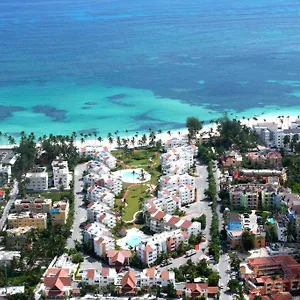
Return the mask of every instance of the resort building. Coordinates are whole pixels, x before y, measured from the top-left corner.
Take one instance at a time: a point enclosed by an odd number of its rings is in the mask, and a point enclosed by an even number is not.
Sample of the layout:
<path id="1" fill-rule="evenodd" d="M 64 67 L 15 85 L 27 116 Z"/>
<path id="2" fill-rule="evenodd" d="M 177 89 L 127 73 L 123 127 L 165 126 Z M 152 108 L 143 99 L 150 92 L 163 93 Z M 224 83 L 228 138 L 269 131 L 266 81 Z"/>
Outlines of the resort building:
<path id="1" fill-rule="evenodd" d="M 11 166 L 9 165 L 0 164 L 0 186 L 5 186 L 10 182 L 11 178 Z"/>
<path id="2" fill-rule="evenodd" d="M 96 181 L 96 185 L 102 187 L 104 187 L 110 190 L 113 194 L 117 195 L 122 191 L 123 185 L 122 178 L 123 177 L 114 175 L 108 174 L 110 175 L 103 175 L 100 179 Z"/>
<path id="3" fill-rule="evenodd" d="M 86 162 L 87 172 L 100 176 L 100 178 L 104 175 L 108 175 L 110 173 L 110 169 L 105 165 L 101 162 L 97 161 L 89 161 L 87 164 Z"/>
<path id="4" fill-rule="evenodd" d="M 102 236 L 98 235 L 92 240 L 94 252 L 98 257 L 105 257 L 107 251 L 114 250 L 115 248 L 115 241 L 113 237 L 107 236 Z"/>
<path id="5" fill-rule="evenodd" d="M 276 217 L 275 223 L 276 233 L 277 233 L 278 241 L 283 242 L 287 242 L 287 233 L 288 221 L 286 217 L 287 216 L 278 216 L 280 217 Z"/>
<path id="6" fill-rule="evenodd" d="M 0 149 L 0 186 L 5 186 L 9 183 L 11 179 L 12 167 L 15 163 L 18 157 L 18 156 L 14 151 L 13 149 Z"/>
<path id="7" fill-rule="evenodd" d="M 257 294 L 264 295 L 288 292 L 295 293 L 300 291 L 300 265 L 292 256 L 286 255 L 278 255 L 280 256 L 266 257 L 260 257 L 248 259 L 248 263 L 241 264 L 240 269 L 241 277 L 245 279 L 246 285 L 249 289 L 251 294 Z"/>
<path id="8" fill-rule="evenodd" d="M 82 277 L 82 281 L 88 284 L 89 285 L 96 285 L 101 287 L 105 287 L 111 284 L 117 285 L 117 281 L 118 275 L 115 269 L 114 268 L 110 268 L 102 267 L 101 270 L 89 269 L 83 272 Z"/>
<path id="9" fill-rule="evenodd" d="M 38 166 L 34 168 L 30 170 L 31 171 L 26 174 L 26 189 L 32 191 L 43 191 L 48 190 L 48 172 L 46 171 L 46 167 L 38 167 Z"/>
<path id="10" fill-rule="evenodd" d="M 23 213 L 17 214 L 9 214 L 7 218 L 7 220 L 8 228 L 12 228 L 32 226 L 37 228 L 38 229 L 46 229 L 47 227 L 47 214 L 43 213 L 42 213 L 41 213 L 21 212 Z"/>
<path id="11" fill-rule="evenodd" d="M 255 165 L 266 168 L 266 167 L 280 169 L 282 168 L 282 156 L 280 152 L 276 151 L 261 151 L 257 152 L 252 152 L 247 154 L 247 158 Z"/>
<path id="12" fill-rule="evenodd" d="M 117 159 L 108 151 L 103 150 L 101 151 L 96 151 L 94 154 L 94 159 L 102 163 L 106 166 L 111 170 L 116 168 Z"/>
<path id="13" fill-rule="evenodd" d="M 52 206 L 52 201 L 51 199 L 47 199 L 44 197 L 39 196 L 35 197 L 31 197 L 27 196 L 24 198 L 15 200 L 14 204 L 16 212 L 19 213 L 25 211 L 23 212 L 42 213 L 49 213 L 50 210 Z"/>
<path id="14" fill-rule="evenodd" d="M 148 238 L 144 239 L 141 243 L 136 246 L 137 256 L 142 262 L 149 266 L 154 263 L 161 253 L 175 251 L 179 245 L 180 242 L 184 242 L 184 243 L 188 241 L 188 234 L 184 233 L 179 229 L 176 230 L 168 231 L 158 234 L 156 234 Z"/>
<path id="15" fill-rule="evenodd" d="M 108 250 L 106 255 L 108 259 L 108 263 L 110 266 L 114 266 L 117 271 L 118 272 L 122 270 L 123 268 L 124 267 L 129 265 L 130 263 L 131 251 L 127 250 Z"/>
<path id="16" fill-rule="evenodd" d="M 112 211 L 110 207 L 105 204 L 97 202 L 91 202 L 87 207 L 87 220 L 91 222 L 95 222 L 97 218 L 97 215 L 105 213 L 112 213 Z"/>
<path id="17" fill-rule="evenodd" d="M 252 169 L 239 169 L 235 171 L 234 172 L 234 179 L 238 180 L 239 182 L 243 183 L 243 182 L 262 183 L 262 182 L 268 184 L 279 185 L 282 183 L 286 182 L 287 178 L 287 173 L 285 169 L 278 170 L 276 169 L 256 169 L 258 170 Z"/>
<path id="18" fill-rule="evenodd" d="M 256 210 L 259 208 L 264 208 L 279 207 L 281 204 L 282 198 L 286 190 L 280 187 L 269 185 L 244 184 L 243 184 L 234 185 L 229 188 L 229 195 L 230 203 L 233 208 L 243 208 L 247 209 Z"/>
<path id="19" fill-rule="evenodd" d="M 91 202 L 96 202 L 103 203 L 112 208 L 114 207 L 115 197 L 116 196 L 107 189 L 103 187 L 97 186 L 92 186 L 88 189 L 87 196 L 88 200 Z"/>
<path id="20" fill-rule="evenodd" d="M 49 268 L 46 272 L 45 276 L 44 277 L 44 291 L 43 293 L 46 298 L 53 299 L 60 298 L 64 299 L 69 296 L 72 289 L 72 276 L 69 269 L 59 268 Z"/>
<path id="21" fill-rule="evenodd" d="M 219 287 L 214 287 L 208 286 L 208 283 L 186 283 L 185 286 L 184 293 L 185 291 L 186 295 L 192 299 L 197 299 L 203 297 L 206 299 L 212 299 L 216 298 L 219 292 Z"/>
<path id="22" fill-rule="evenodd" d="M 184 135 L 177 137 L 173 137 L 169 139 L 163 143 L 164 150 L 167 151 L 171 149 L 176 147 L 187 146 L 189 144 L 189 140 L 187 136 L 185 135 Z"/>
<path id="23" fill-rule="evenodd" d="M 226 151 L 222 157 L 221 159 L 224 169 L 228 169 L 237 167 L 241 167 L 242 165 L 242 155 L 239 153 L 235 151 L 231 150 L 232 151 Z"/>
<path id="24" fill-rule="evenodd" d="M 266 233 L 261 226 L 258 226 L 257 221 L 257 217 L 255 214 L 251 214 L 248 219 L 243 216 L 237 213 L 230 213 L 228 216 L 228 222 L 226 230 L 227 234 L 227 241 L 230 245 L 232 249 L 235 249 L 242 246 L 241 241 L 242 235 L 244 230 L 249 230 L 254 236 L 254 248 L 258 248 L 265 247 L 265 241 Z"/>
<path id="25" fill-rule="evenodd" d="M 185 185 L 189 185 L 193 187 L 195 186 L 195 177 L 192 176 L 187 173 L 185 173 L 180 175 L 166 176 L 162 176 L 159 180 L 160 184 L 160 188 L 161 190 L 165 189 L 177 191 L 179 186 Z"/>
<path id="26" fill-rule="evenodd" d="M 50 211 L 51 221 L 53 226 L 58 225 L 62 225 L 66 224 L 69 212 L 69 201 L 66 199 L 64 199 L 60 201 L 55 203 Z"/>
<path id="27" fill-rule="evenodd" d="M 53 176 L 54 187 L 57 189 L 62 189 L 60 188 L 69 189 L 70 187 L 69 185 L 71 180 L 72 179 L 70 173 L 69 174 L 68 162 L 61 159 L 62 158 L 58 158 L 52 162 Z"/>
<path id="28" fill-rule="evenodd" d="M 27 226 L 25 227 L 20 227 L 9 229 L 6 230 L 6 247 L 9 249 L 21 250 L 23 247 L 30 246 L 28 243 L 28 233 L 34 230 L 36 230 L 36 227 L 31 226 Z"/>
<path id="29" fill-rule="evenodd" d="M 183 206 L 194 202 L 195 200 L 195 188 L 189 185 L 182 185 L 184 186 L 180 186 L 178 190 L 178 196 L 181 202 L 181 206 Z"/>

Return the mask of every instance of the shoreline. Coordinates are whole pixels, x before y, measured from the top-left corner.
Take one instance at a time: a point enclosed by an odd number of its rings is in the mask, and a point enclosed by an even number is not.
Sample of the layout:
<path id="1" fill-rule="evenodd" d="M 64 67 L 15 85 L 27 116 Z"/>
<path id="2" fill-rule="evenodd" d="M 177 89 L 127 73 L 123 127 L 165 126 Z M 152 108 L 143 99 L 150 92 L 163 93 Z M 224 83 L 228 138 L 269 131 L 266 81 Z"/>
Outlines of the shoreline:
<path id="1" fill-rule="evenodd" d="M 283 129 L 285 129 L 289 127 L 292 122 L 298 119 L 298 114 L 286 116 L 277 115 L 265 115 L 261 114 L 259 115 L 255 115 L 251 117 L 243 117 L 241 118 L 236 115 L 238 120 L 240 121 L 242 125 L 245 125 L 251 128 L 255 125 L 259 123 L 279 123 L 280 121 Z M 78 140 L 76 140 L 75 144 L 78 149 L 91 146 L 94 147 L 108 147 L 109 151 L 119 149 L 116 140 L 116 136 L 118 136 L 122 139 L 125 138 L 130 140 L 134 137 L 138 140 L 140 138 L 145 134 L 148 139 L 149 133 L 143 133 L 139 134 L 137 138 L 131 134 L 129 133 L 124 135 L 112 135 L 113 139 L 113 143 L 111 144 L 109 143 L 109 139 L 105 138 L 100 142 L 96 139 L 91 138 L 89 139 L 85 139 L 84 143 Z M 162 133 L 155 133 L 156 137 L 156 140 L 160 140 L 164 142 L 174 137 L 178 138 L 184 136 L 188 134 L 188 130 L 185 128 L 181 129 L 165 131 L 162 131 Z M 213 122 L 214 123 L 204 124 L 202 129 L 199 134 L 202 134 L 205 138 L 205 133 L 209 130 L 216 134 L 217 123 Z M 11 145 L 0 145 L 0 149 L 11 149 L 17 146 L 18 144 Z M 231 119 L 235 119 L 229 115 L 227 116 Z M 136 142 L 135 147 L 138 146 Z M 133 148 L 130 145 L 129 148 Z M 283 121 L 281 123 L 280 119 Z M 281 116 L 282 118 L 277 117 Z M 77 137 L 80 138 L 80 136 Z"/>

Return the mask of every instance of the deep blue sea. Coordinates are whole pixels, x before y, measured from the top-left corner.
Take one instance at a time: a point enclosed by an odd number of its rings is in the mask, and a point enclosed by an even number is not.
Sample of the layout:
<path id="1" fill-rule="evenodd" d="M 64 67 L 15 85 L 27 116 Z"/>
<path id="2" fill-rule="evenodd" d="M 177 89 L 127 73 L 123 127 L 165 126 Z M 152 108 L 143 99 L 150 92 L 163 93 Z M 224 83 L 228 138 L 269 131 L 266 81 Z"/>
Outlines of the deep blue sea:
<path id="1" fill-rule="evenodd" d="M 249 1 L 223 0 L 59 0 L 0 0 L 0 130 L 16 134 L 21 131 L 36 132 L 37 135 L 97 131 L 100 136 L 106 137 L 109 132 L 120 131 L 141 132 L 149 129 L 176 130 L 183 128 L 187 116 L 196 116 L 205 121 L 216 119 L 227 111 L 233 116 L 251 116 L 255 114 L 284 115 L 300 114 L 300 2 L 290 0 L 253 0 Z"/>

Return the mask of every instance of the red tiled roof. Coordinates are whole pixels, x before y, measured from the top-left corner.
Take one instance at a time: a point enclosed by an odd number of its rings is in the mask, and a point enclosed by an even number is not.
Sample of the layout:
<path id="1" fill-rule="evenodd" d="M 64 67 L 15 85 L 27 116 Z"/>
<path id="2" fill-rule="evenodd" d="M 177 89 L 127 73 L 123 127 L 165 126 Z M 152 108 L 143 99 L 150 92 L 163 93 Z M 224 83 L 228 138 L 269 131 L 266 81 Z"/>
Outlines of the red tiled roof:
<path id="1" fill-rule="evenodd" d="M 87 208 L 91 208 L 94 204 L 94 202 L 92 202 L 88 204 Z"/>
<path id="2" fill-rule="evenodd" d="M 202 294 L 204 289 L 207 290 L 208 286 L 208 284 L 206 283 L 186 283 L 186 286 L 185 284 L 186 289 L 191 290 L 191 292 L 196 291 L 197 291 L 201 294 L 200 295 Z"/>
<path id="3" fill-rule="evenodd" d="M 110 268 L 102 268 L 102 269 L 101 273 L 103 277 L 108 277 L 108 276 L 110 272 Z"/>
<path id="4" fill-rule="evenodd" d="M 5 195 L 5 191 L 4 190 L 0 190 L 0 196 L 4 196 Z"/>
<path id="5" fill-rule="evenodd" d="M 89 269 L 87 272 L 87 278 L 90 279 L 94 279 L 95 275 L 95 270 L 93 269 Z"/>
<path id="6" fill-rule="evenodd" d="M 166 213 L 162 211 L 158 211 L 154 216 L 155 219 L 160 220 L 166 215 Z"/>
<path id="7" fill-rule="evenodd" d="M 182 228 L 187 229 L 193 224 L 191 221 L 187 220 L 185 220 L 181 225 Z"/>
<path id="8" fill-rule="evenodd" d="M 97 241 L 97 242 L 95 243 L 100 244 L 104 241 L 104 238 L 100 237 Z"/>
<path id="9" fill-rule="evenodd" d="M 207 287 L 207 293 L 210 294 L 218 294 L 219 290 L 219 287 Z"/>
<path id="10" fill-rule="evenodd" d="M 158 210 L 154 207 L 152 207 L 148 209 L 148 213 L 151 214 L 158 212 L 156 211 Z"/>
<path id="11" fill-rule="evenodd" d="M 127 285 L 131 287 L 133 289 L 135 287 L 137 280 L 136 282 L 136 277 L 134 272 L 132 271 L 128 271 L 123 277 L 121 281 L 121 286 L 123 287 Z"/>
<path id="12" fill-rule="evenodd" d="M 146 273 L 149 278 L 154 278 L 155 276 L 156 269 L 154 268 L 151 268 L 147 269 Z"/>
<path id="13" fill-rule="evenodd" d="M 68 269 L 56 268 L 49 268 L 46 273 L 44 280 L 44 283 L 46 287 L 51 289 L 55 287 L 57 289 L 62 292 L 64 288 L 66 286 L 71 286 L 72 284 L 72 279 L 69 275 L 69 271 Z"/>
<path id="14" fill-rule="evenodd" d="M 124 264 L 126 258 L 130 258 L 131 254 L 132 253 L 128 250 L 118 250 L 120 251 L 114 250 L 109 250 L 107 253 L 107 257 L 110 258 L 112 258 L 112 262 L 114 263 L 117 262 L 123 264 Z"/>
<path id="15" fill-rule="evenodd" d="M 161 271 L 161 278 L 164 280 L 169 280 L 170 278 L 170 276 L 168 275 L 170 275 L 169 272 L 170 271 Z"/>
<path id="16" fill-rule="evenodd" d="M 168 222 L 168 224 L 173 225 L 174 225 L 181 219 L 178 217 L 173 217 L 175 216 L 171 217 L 171 218 Z"/>

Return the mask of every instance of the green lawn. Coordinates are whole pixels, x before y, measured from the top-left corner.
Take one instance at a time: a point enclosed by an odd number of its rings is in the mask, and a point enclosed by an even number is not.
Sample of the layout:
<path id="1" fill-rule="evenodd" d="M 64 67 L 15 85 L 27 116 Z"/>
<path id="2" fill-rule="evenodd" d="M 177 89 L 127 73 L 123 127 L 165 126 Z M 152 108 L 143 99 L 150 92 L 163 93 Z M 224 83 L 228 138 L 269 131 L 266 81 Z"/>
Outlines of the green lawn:
<path id="1" fill-rule="evenodd" d="M 146 197 L 146 191 L 148 188 L 147 186 L 140 184 L 137 185 L 131 188 L 126 198 L 126 201 L 127 205 L 125 208 L 124 214 L 121 218 L 125 221 L 129 221 L 132 220 L 134 213 L 140 210 L 139 205 L 139 204 L 141 200 L 140 199 L 144 200 Z"/>

